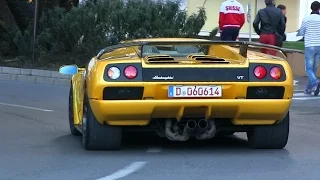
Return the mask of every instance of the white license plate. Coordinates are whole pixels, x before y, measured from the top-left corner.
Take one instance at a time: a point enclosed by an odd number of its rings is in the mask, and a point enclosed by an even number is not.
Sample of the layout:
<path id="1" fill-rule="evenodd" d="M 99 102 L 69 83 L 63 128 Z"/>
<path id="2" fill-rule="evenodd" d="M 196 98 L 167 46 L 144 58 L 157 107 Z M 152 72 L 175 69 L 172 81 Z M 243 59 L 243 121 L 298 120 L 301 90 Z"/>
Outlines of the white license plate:
<path id="1" fill-rule="evenodd" d="M 222 97 L 222 87 L 220 86 L 169 86 L 168 89 L 168 97 Z"/>

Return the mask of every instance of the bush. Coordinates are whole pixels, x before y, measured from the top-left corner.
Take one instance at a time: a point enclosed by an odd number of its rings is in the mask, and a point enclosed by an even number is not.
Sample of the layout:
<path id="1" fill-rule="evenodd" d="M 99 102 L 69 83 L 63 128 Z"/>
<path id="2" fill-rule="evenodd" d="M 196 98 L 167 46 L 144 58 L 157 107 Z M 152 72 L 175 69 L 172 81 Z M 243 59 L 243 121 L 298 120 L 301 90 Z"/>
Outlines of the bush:
<path id="1" fill-rule="evenodd" d="M 197 37 L 206 20 L 206 14 L 204 9 L 200 8 L 198 13 L 193 14 L 188 17 L 185 11 L 180 10 L 180 1 L 168 1 L 164 2 L 159 0 L 114 0 L 112 1 L 90 1 L 85 4 L 78 7 L 74 7 L 68 12 L 61 8 L 56 7 L 43 13 L 39 21 L 39 34 L 37 37 L 37 50 L 38 62 L 40 66 L 56 65 L 76 63 L 81 66 L 104 47 L 118 43 L 123 40 L 152 37 Z M 33 34 L 29 32 L 26 35 Z"/>

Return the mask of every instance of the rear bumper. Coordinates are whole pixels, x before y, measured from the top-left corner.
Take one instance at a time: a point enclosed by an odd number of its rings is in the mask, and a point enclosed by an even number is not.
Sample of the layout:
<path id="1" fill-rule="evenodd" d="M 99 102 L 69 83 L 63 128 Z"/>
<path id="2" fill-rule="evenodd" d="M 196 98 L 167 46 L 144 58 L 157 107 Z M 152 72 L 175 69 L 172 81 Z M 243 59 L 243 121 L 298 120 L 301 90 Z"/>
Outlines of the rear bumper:
<path id="1" fill-rule="evenodd" d="M 89 101 L 94 114 L 99 122 L 101 123 L 105 122 L 110 125 L 121 125 L 125 126 L 132 125 L 148 125 L 153 118 L 175 118 L 179 120 L 182 118 L 203 118 L 207 119 L 212 118 L 225 118 L 232 119 L 233 124 L 238 125 L 265 125 L 277 123 L 277 120 L 282 120 L 289 110 L 292 99 L 221 99 L 207 100 L 203 99 L 173 100 L 118 100 L 114 101 L 89 99 Z"/>

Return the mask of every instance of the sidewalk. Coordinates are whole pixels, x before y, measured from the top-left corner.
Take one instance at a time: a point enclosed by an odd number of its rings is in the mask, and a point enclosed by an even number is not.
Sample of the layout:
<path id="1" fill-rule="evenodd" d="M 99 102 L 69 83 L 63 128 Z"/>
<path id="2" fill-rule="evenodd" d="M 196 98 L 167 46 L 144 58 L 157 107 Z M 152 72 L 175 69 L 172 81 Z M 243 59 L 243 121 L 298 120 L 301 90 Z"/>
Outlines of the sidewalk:
<path id="1" fill-rule="evenodd" d="M 319 101 L 320 99 L 320 95 L 316 96 L 315 97 L 312 93 L 311 95 L 304 94 L 304 89 L 308 81 L 308 78 L 306 77 L 294 77 L 295 82 L 293 98 L 295 100 L 301 100 L 303 101 L 310 100 L 314 101 L 315 100 Z"/>
<path id="2" fill-rule="evenodd" d="M 303 92 L 306 85 L 308 81 L 308 78 L 306 77 L 294 77 L 294 83 L 295 83 L 294 87 L 294 91 L 297 92 Z"/>

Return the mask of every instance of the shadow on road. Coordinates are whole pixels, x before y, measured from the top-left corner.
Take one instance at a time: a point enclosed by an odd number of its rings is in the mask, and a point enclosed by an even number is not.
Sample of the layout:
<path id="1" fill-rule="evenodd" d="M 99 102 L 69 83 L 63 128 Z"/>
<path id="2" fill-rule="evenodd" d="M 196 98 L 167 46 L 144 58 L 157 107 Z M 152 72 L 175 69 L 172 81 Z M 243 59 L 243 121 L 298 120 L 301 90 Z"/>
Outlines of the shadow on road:
<path id="1" fill-rule="evenodd" d="M 194 150 L 206 148 L 224 148 L 228 147 L 239 148 L 247 148 L 247 141 L 236 137 L 236 136 L 217 137 L 210 140 L 206 140 L 200 141 L 193 138 L 185 142 L 177 142 L 171 141 L 165 138 L 161 138 L 151 133 L 131 133 L 125 135 L 123 140 L 123 144 L 129 148 L 131 147 L 129 146 L 160 146 L 167 149 L 173 150 L 178 149 L 176 150 L 183 148 L 194 149 Z"/>
<path id="2" fill-rule="evenodd" d="M 81 140 L 81 136 L 77 137 L 70 135 L 66 135 L 56 138 L 53 142 L 60 152 L 84 153 L 89 154 L 113 153 L 120 154 L 124 153 L 128 154 L 133 153 L 145 153 L 148 148 L 156 147 L 160 147 L 162 149 L 162 153 L 166 154 L 170 154 L 181 153 L 181 152 L 190 154 L 195 153 L 215 153 L 226 154 L 233 155 L 231 154 L 244 155 L 254 154 L 261 155 L 271 155 L 274 157 L 278 157 L 282 159 L 288 159 L 290 154 L 286 149 L 278 150 L 268 150 L 250 149 L 247 144 L 247 140 L 239 137 L 235 136 L 216 137 L 210 140 L 200 141 L 192 139 L 186 142 L 173 142 L 165 138 L 161 138 L 151 133 L 126 133 L 123 138 L 122 149 L 119 151 L 100 151 L 100 153 L 97 151 L 87 151 L 83 148 Z"/>
<path id="3" fill-rule="evenodd" d="M 255 153 L 272 153 L 277 152 L 278 155 L 285 156 L 289 156 L 289 152 L 285 149 L 279 150 L 266 150 L 252 149 L 247 145 L 247 140 L 236 135 L 220 137 L 216 137 L 212 139 L 200 141 L 192 138 L 186 142 L 173 142 L 165 138 L 161 138 L 156 135 L 149 133 L 131 133 L 125 135 L 123 141 L 123 149 L 125 150 L 134 149 L 138 147 L 160 147 L 166 151 L 171 152 L 180 152 L 182 151 L 190 153 L 208 152 L 237 153 L 244 153 L 248 154 Z"/>

